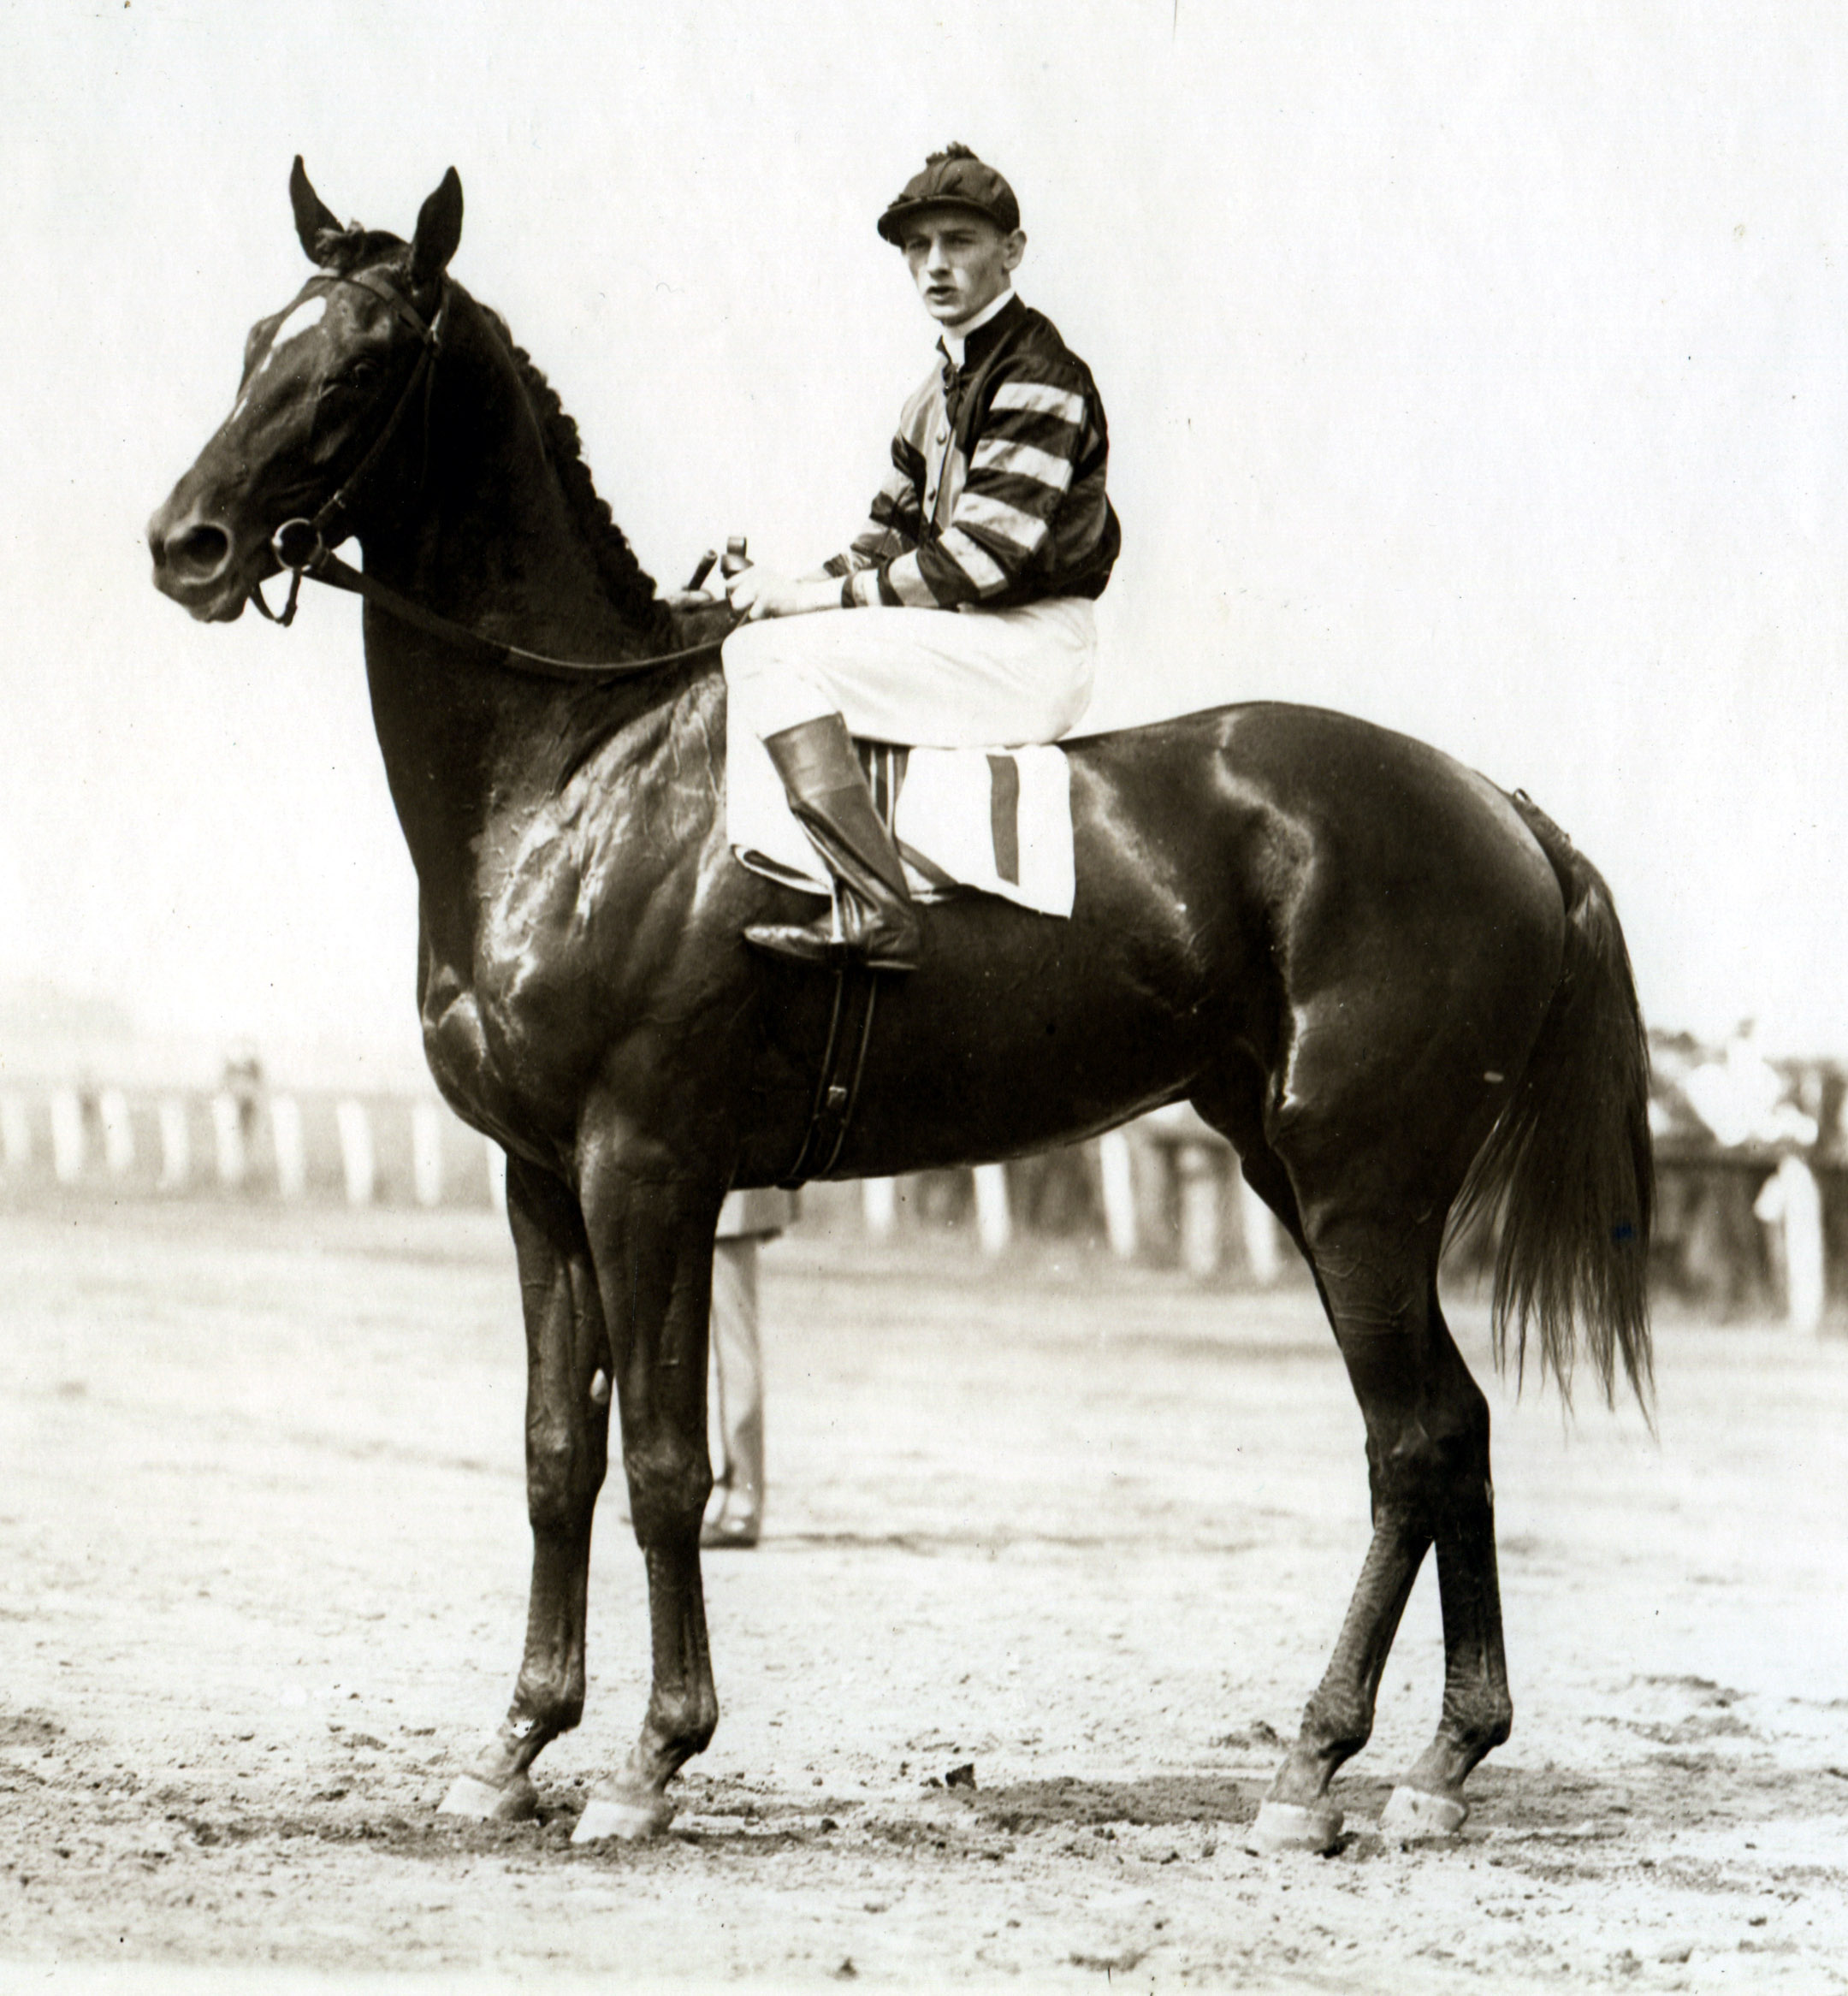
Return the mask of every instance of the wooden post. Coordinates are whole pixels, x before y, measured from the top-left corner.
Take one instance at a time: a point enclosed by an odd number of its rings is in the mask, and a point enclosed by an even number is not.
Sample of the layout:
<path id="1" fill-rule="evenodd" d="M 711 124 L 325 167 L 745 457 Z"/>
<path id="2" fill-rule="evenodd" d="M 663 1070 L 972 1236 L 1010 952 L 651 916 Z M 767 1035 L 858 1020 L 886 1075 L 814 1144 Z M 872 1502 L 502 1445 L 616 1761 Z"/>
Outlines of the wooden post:
<path id="1" fill-rule="evenodd" d="M 1211 1278 L 1219 1269 L 1222 1248 L 1223 1188 L 1217 1155 L 1210 1146 L 1198 1142 L 1183 1142 L 1175 1146 L 1176 1170 L 1179 1179 L 1181 1253 L 1183 1266 L 1197 1278 Z"/>
<path id="2" fill-rule="evenodd" d="M 275 1095 L 270 1104 L 271 1131 L 279 1193 L 287 1200 L 300 1199 L 305 1193 L 306 1165 L 303 1121 L 299 1103 L 292 1095 Z"/>
<path id="3" fill-rule="evenodd" d="M 185 1100 L 166 1097 L 157 1105 L 162 1157 L 159 1186 L 164 1191 L 184 1190 L 191 1177 L 191 1152 L 188 1109 Z"/>
<path id="4" fill-rule="evenodd" d="M 998 1163 L 976 1166 L 974 1170 L 979 1241 L 983 1252 L 991 1255 L 1001 1253 L 1009 1246 L 1011 1236 L 1011 1223 L 1004 1167 Z"/>
<path id="5" fill-rule="evenodd" d="M 1273 1286 L 1281 1274 L 1280 1229 L 1274 1213 L 1240 1173 L 1235 1174 L 1241 1225 L 1247 1259 L 1253 1279 L 1260 1288 Z"/>
<path id="6" fill-rule="evenodd" d="M 372 1204 L 376 1189 L 376 1156 L 370 1118 L 365 1106 L 355 1099 L 344 1099 L 337 1104 L 336 1115 L 346 1201 L 351 1207 L 364 1207 Z"/>
<path id="7" fill-rule="evenodd" d="M 62 1087 L 53 1092 L 50 1103 L 54 1173 L 60 1183 L 74 1183 L 81 1176 L 85 1164 L 86 1144 L 81 1102 L 75 1089 Z"/>
<path id="8" fill-rule="evenodd" d="M 444 1175 L 441 1112 L 435 1104 L 425 1101 L 413 1104 L 412 1113 L 414 1192 L 418 1205 L 430 1209 L 441 1204 Z"/>
<path id="9" fill-rule="evenodd" d="M 8 1173 L 24 1173 L 31 1166 L 33 1149 L 31 1127 L 27 1104 L 21 1096 L 10 1093 L 0 1098 L 0 1151 L 3 1154 Z"/>
<path id="10" fill-rule="evenodd" d="M 227 1092 L 213 1096 L 210 1105 L 214 1131 L 217 1177 L 222 1185 L 233 1189 L 243 1187 L 248 1173 L 248 1160 L 238 1100 Z"/>
<path id="11" fill-rule="evenodd" d="M 1107 1132 L 1098 1140 L 1097 1152 L 1108 1240 L 1112 1251 L 1119 1259 L 1134 1259 L 1140 1243 L 1134 1181 L 1134 1162 L 1128 1137 L 1119 1129 Z"/>
<path id="12" fill-rule="evenodd" d="M 864 1179 L 862 1192 L 863 1220 L 868 1235 L 874 1240 L 885 1240 L 891 1236 L 896 1227 L 896 1180 L 888 1177 Z"/>
<path id="13" fill-rule="evenodd" d="M 134 1147 L 132 1122 L 126 1097 L 119 1088 L 104 1089 L 98 1099 L 98 1112 L 103 1131 L 105 1164 L 112 1176 L 123 1176 L 133 1168 Z"/>

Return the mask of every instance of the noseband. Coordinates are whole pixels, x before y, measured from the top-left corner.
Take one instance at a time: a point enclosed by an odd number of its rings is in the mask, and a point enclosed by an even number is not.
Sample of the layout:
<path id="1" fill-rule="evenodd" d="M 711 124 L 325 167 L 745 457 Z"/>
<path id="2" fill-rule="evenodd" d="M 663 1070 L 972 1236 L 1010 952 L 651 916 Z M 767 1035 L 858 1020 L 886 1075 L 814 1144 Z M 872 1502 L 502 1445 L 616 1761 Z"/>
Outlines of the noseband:
<path id="1" fill-rule="evenodd" d="M 249 598 L 264 617 L 285 628 L 293 622 L 304 576 L 360 596 L 400 619 L 453 643 L 463 643 L 489 661 L 538 676 L 563 679 L 613 679 L 716 650 L 722 637 L 637 660 L 601 661 L 563 660 L 483 636 L 439 614 L 339 559 L 329 543 L 346 537 L 341 521 L 395 437 L 421 388 L 423 405 L 424 463 L 419 473 L 420 490 L 428 466 L 430 400 L 452 294 L 447 275 L 440 279 L 436 311 L 427 322 L 406 297 L 375 272 L 325 272 L 303 289 L 302 297 L 311 296 L 317 284 L 348 283 L 380 299 L 419 336 L 421 352 L 383 427 L 350 475 L 313 516 L 285 520 L 271 538 L 271 552 L 292 578 L 282 612 L 270 612 L 258 582 L 252 584 Z"/>

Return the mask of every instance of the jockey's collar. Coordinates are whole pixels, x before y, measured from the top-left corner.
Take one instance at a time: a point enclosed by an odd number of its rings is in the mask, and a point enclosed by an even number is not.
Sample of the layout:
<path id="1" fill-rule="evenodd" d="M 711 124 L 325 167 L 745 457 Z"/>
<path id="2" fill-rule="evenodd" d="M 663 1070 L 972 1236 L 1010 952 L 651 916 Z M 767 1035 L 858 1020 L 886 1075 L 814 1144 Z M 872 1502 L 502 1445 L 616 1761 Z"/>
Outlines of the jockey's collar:
<path id="1" fill-rule="evenodd" d="M 960 370 L 964 364 L 967 337 L 996 318 L 1015 300 L 1016 295 L 1010 285 L 981 311 L 954 329 L 945 327 L 940 333 L 939 343 L 952 364 Z"/>

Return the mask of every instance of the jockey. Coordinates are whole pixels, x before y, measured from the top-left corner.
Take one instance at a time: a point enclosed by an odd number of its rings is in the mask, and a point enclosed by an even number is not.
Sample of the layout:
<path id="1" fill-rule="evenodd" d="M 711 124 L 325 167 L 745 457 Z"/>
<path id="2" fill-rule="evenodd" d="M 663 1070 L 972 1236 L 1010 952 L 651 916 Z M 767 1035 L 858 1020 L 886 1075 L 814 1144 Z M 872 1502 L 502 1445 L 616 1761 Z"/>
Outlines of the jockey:
<path id="1" fill-rule="evenodd" d="M 875 809 L 850 737 L 944 748 L 1050 743 L 1071 729 L 1088 702 L 1097 649 L 1092 604 L 1105 586 L 1120 545 L 1119 524 L 1105 493 L 1108 438 L 1104 409 L 1089 371 L 1046 318 L 1019 300 L 1010 283 L 1027 243 L 1008 181 L 957 144 L 930 158 L 880 217 L 879 234 L 901 250 L 928 313 L 940 323 L 939 363 L 905 404 L 870 520 L 848 548 L 813 575 L 789 578 L 752 566 L 731 580 L 730 604 L 747 617 L 723 647 L 729 697 L 768 750 L 796 814 L 838 885 L 833 913 L 810 925 L 753 925 L 746 937 L 762 948 L 806 962 L 859 962 L 894 972 L 916 967 L 921 934 L 903 863 Z"/>

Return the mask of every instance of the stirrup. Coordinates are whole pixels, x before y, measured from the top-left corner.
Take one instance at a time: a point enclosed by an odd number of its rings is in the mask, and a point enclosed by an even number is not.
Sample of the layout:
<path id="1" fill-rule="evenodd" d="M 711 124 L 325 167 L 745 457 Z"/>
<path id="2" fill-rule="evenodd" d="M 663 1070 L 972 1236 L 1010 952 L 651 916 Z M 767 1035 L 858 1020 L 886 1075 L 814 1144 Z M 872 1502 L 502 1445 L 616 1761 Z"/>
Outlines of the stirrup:
<path id="1" fill-rule="evenodd" d="M 895 903 L 899 919 L 891 920 L 886 909 L 856 895 L 850 900 L 835 882 L 829 914 L 808 924 L 753 923 L 743 930 L 746 941 L 767 952 L 804 964 L 839 970 L 855 967 L 897 973 L 914 971 L 921 958 L 921 928 L 914 909 L 908 903 Z M 865 910 L 857 922 L 848 920 L 849 908 Z"/>

